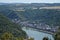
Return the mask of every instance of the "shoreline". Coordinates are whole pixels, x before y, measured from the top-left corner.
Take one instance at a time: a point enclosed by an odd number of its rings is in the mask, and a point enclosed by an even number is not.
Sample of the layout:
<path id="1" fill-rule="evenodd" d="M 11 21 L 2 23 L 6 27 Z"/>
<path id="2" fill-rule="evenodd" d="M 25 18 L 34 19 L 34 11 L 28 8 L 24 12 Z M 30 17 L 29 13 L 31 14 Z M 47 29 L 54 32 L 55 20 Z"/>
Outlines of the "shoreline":
<path id="1" fill-rule="evenodd" d="M 35 30 L 41 32 L 53 35 L 54 33 L 55 32 L 49 31 L 47 31 L 40 29 L 32 27 L 27 27 L 25 28 L 30 28 Z"/>

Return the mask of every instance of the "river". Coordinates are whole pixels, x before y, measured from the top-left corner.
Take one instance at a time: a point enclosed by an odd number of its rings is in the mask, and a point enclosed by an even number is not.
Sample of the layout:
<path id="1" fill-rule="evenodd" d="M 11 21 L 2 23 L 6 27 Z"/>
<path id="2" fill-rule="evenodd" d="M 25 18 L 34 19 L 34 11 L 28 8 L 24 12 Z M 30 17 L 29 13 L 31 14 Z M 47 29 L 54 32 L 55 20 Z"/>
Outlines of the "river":
<path id="1" fill-rule="evenodd" d="M 50 40 L 54 40 L 53 36 L 52 35 L 47 33 L 41 32 L 35 29 L 27 27 L 23 27 L 22 30 L 24 30 L 27 34 L 29 37 L 33 37 L 34 39 L 35 40 L 43 40 L 44 37 L 48 37 L 49 39 Z"/>

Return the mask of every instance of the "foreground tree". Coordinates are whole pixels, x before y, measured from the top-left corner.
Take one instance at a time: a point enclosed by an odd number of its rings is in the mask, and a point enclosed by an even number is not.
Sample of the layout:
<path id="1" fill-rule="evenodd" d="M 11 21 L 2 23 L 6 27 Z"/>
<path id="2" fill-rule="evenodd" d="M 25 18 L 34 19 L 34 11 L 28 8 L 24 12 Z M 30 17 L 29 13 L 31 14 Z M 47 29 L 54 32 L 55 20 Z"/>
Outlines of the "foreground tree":
<path id="1" fill-rule="evenodd" d="M 59 29 L 55 34 L 54 40 L 55 39 L 56 40 L 60 40 L 60 27 Z"/>
<path id="2" fill-rule="evenodd" d="M 1 38 L 1 40 L 13 40 L 14 38 L 14 36 L 9 32 L 7 32 L 3 34 Z"/>
<path id="3" fill-rule="evenodd" d="M 48 40 L 48 37 L 44 37 L 43 40 Z"/>

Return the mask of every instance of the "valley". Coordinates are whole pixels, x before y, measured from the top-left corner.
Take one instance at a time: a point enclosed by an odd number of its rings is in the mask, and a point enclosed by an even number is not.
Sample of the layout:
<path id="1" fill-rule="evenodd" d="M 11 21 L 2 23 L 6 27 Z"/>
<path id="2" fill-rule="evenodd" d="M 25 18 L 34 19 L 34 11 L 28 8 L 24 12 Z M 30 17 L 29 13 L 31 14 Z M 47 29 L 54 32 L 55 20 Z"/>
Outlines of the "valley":
<path id="1" fill-rule="evenodd" d="M 1 23 L 0 23 L 0 26 L 2 28 L 3 31 L 3 33 L 7 34 L 5 32 L 8 32 L 8 33 L 11 32 L 14 36 L 14 38 L 17 37 L 17 40 L 18 38 L 22 37 L 22 38 L 27 40 L 28 39 L 28 35 L 27 34 L 28 32 L 27 32 L 28 30 L 24 29 L 22 30 L 23 27 L 26 27 L 26 28 L 32 28 L 32 29 L 35 29 L 40 32 L 37 32 L 37 35 L 38 33 L 42 32 L 47 34 L 55 35 L 56 32 L 59 33 L 60 31 L 58 32 L 59 27 L 60 28 L 60 4 L 59 3 L 50 4 L 50 3 L 31 3 L 31 4 L 26 3 L 26 4 L 22 3 L 20 4 L 20 3 L 13 3 L 13 4 L 8 4 L 6 3 L 5 5 L 4 3 L 1 3 L 1 5 L 0 5 L 0 18 L 2 14 L 2 18 L 0 20 Z M 30 31 L 29 31 L 29 34 L 31 32 L 31 29 L 29 29 Z M 33 33 L 35 30 L 34 31 L 32 30 Z M 3 26 L 4 24 L 5 26 Z M 2 26 L 4 27 L 2 28 Z M 1 31 L 1 28 L 0 31 Z M 5 19 L 7 19 L 5 20 Z M 4 20 L 2 21 L 2 20 Z M 2 24 L 2 26 L 1 25 Z M 5 29 L 5 28 L 7 28 Z M 3 16 L 4 16 L 4 17 Z M 4 29 L 4 30 L 3 29 Z M 25 31 L 24 31 L 25 30 Z M 9 32 L 8 32 L 9 31 Z M 26 31 L 26 32 L 25 31 Z M 2 33 L 1 33 L 2 34 Z M 42 34 L 43 35 L 43 34 Z M 34 35 L 33 36 L 34 36 Z M 40 37 L 40 36 L 39 36 Z M 52 36 L 51 37 L 52 37 Z M 33 38 L 32 39 L 33 39 Z"/>

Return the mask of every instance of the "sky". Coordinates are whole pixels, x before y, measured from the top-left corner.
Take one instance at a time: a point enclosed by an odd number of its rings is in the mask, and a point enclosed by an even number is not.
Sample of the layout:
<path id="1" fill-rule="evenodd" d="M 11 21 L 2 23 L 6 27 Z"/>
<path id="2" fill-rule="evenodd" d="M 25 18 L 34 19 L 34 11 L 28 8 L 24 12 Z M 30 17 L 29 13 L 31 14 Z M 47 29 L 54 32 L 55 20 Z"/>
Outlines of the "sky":
<path id="1" fill-rule="evenodd" d="M 0 0 L 0 3 L 60 3 L 60 0 Z"/>

